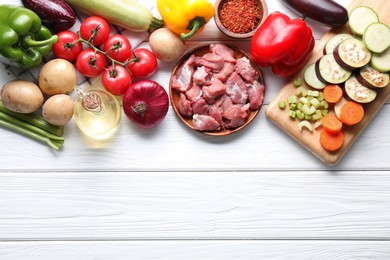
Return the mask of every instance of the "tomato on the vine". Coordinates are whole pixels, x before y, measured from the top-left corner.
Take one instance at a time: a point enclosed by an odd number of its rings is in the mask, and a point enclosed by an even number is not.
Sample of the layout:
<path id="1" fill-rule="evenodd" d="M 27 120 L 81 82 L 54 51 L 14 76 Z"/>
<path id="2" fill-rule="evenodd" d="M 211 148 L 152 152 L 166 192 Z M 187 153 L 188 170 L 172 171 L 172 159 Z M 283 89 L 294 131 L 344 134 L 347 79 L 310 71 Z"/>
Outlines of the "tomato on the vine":
<path id="1" fill-rule="evenodd" d="M 86 76 L 87 77 L 92 77 L 90 78 L 97 76 L 102 73 L 106 66 L 106 60 L 105 56 L 101 53 L 99 52 L 95 52 L 92 48 L 88 48 L 88 49 L 83 50 L 78 56 L 76 60 L 76 67 L 82 75 Z"/>
<path id="2" fill-rule="evenodd" d="M 124 35 L 118 34 L 114 34 L 110 36 L 109 37 L 103 47 L 103 51 L 107 53 L 108 56 L 114 59 L 119 62 L 123 62 L 130 58 L 132 53 L 132 47 L 130 42 Z"/>
<path id="3" fill-rule="evenodd" d="M 78 35 L 74 32 L 69 30 L 65 30 L 58 33 L 57 34 L 58 38 L 58 42 L 54 44 L 52 49 L 53 49 L 54 54 L 59 58 L 61 58 L 70 61 L 74 61 L 82 50 L 82 43 L 77 39 L 79 39 Z"/>
<path id="4" fill-rule="evenodd" d="M 135 60 L 127 65 L 128 68 L 131 72 L 133 76 L 141 78 L 145 78 L 150 76 L 154 74 L 156 72 L 157 68 L 157 60 L 154 54 L 149 50 L 145 48 L 138 48 L 134 52 L 133 51 Z"/>
<path id="5" fill-rule="evenodd" d="M 89 40 L 90 39 L 92 35 L 94 35 L 92 40 L 91 43 L 95 46 L 99 46 L 103 44 L 108 38 L 110 33 L 110 27 L 107 21 L 104 19 L 100 17 L 96 16 L 90 16 L 83 21 L 80 26 L 80 33 L 81 37 L 85 40 Z"/>
<path id="6" fill-rule="evenodd" d="M 102 84 L 108 92 L 109 92 L 114 95 L 121 95 L 126 92 L 126 91 L 130 86 L 132 83 L 132 77 L 128 71 L 127 72 L 126 68 L 120 65 L 116 65 L 114 66 L 110 65 L 105 71 L 102 76 Z"/>

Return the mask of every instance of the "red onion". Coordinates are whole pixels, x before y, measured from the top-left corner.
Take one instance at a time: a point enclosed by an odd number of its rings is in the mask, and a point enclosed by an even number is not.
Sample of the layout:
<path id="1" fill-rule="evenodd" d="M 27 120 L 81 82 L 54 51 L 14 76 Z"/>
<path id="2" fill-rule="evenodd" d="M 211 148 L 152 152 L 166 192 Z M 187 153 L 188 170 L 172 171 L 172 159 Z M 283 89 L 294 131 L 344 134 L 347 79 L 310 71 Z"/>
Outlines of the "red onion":
<path id="1" fill-rule="evenodd" d="M 168 112 L 169 104 L 168 94 L 164 88 L 156 82 L 151 80 L 141 80 L 131 85 L 123 95 L 123 106 L 124 112 L 128 119 L 140 127 L 148 129 L 153 128 L 160 124 L 163 120 Z"/>

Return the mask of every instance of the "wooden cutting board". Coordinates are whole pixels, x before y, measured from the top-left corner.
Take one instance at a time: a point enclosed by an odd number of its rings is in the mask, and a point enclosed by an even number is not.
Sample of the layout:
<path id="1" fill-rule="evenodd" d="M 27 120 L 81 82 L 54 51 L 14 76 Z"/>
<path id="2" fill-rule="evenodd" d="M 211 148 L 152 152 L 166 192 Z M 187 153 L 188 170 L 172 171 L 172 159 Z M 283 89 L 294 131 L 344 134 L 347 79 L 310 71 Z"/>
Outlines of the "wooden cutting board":
<path id="1" fill-rule="evenodd" d="M 351 127 L 345 126 L 343 129 L 345 137 L 343 146 L 336 152 L 330 153 L 323 149 L 319 143 L 319 129 L 312 132 L 305 130 L 301 132 L 298 128 L 298 120 L 291 120 L 288 114 L 288 108 L 282 110 L 278 107 L 278 103 L 282 100 L 287 100 L 288 96 L 294 95 L 295 89 L 291 83 L 298 77 L 303 78 L 303 72 L 308 65 L 314 62 L 323 55 L 323 49 L 327 41 L 336 34 L 344 32 L 350 33 L 347 25 L 341 28 L 333 29 L 324 35 L 322 39 L 317 43 L 312 55 L 307 62 L 306 66 L 283 87 L 275 98 L 266 109 L 266 114 L 267 118 L 278 126 L 299 143 L 328 165 L 336 165 L 345 154 L 354 142 L 374 117 L 389 97 L 390 93 L 390 85 L 379 91 L 377 97 L 373 102 L 364 105 L 365 111 L 365 115 L 362 121 L 356 125 Z M 352 10 L 355 6 L 363 5 L 371 7 L 379 14 L 380 21 L 390 26 L 390 3 L 386 0 L 353 0 L 347 10 Z"/>

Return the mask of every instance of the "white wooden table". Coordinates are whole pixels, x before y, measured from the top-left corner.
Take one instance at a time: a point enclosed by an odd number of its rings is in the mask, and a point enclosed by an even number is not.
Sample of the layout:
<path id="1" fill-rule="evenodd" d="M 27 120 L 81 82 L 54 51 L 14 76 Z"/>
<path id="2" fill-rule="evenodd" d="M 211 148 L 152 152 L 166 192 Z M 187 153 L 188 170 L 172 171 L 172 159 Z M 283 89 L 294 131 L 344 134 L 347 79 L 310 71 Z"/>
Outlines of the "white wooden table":
<path id="1" fill-rule="evenodd" d="M 154 130 L 140 130 L 123 117 L 117 135 L 110 141 L 96 145 L 86 140 L 72 121 L 65 129 L 66 144 L 61 151 L 53 151 L 37 142 L 0 128 L 0 254 L 0 260 L 19 259 L 199 259 L 390 259 L 390 103 L 385 105 L 337 166 L 328 167 L 266 119 L 264 112 L 267 105 L 281 88 L 285 81 L 272 75 L 268 69 L 263 69 L 266 85 L 265 103 L 258 116 L 251 125 L 241 132 L 222 138 L 206 136 L 188 129 L 176 116 L 171 108 L 162 124 Z M 188 49 L 205 42 L 228 42 L 249 51 L 249 41 L 234 41 L 221 35 L 212 19 L 204 31 L 187 44 Z M 158 71 L 152 78 L 167 88 L 170 74 L 175 64 L 160 63 Z M 278 10 L 296 18 L 293 13 L 279 2 L 269 0 L 267 4 L 270 12 Z M 318 40 L 329 29 L 309 22 Z M 14 77 L 1 67 L 0 85 Z M 338 1 L 347 7 L 349 1 Z M 148 49 L 148 42 L 140 44 Z"/>

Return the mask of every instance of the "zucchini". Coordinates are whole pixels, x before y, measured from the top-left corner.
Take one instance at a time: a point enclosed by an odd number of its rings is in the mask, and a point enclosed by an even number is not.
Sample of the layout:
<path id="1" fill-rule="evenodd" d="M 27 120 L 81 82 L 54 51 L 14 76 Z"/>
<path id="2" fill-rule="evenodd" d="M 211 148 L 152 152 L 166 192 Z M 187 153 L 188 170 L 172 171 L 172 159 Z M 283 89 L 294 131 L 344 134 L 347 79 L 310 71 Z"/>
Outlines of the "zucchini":
<path id="1" fill-rule="evenodd" d="M 352 33 L 358 36 L 363 36 L 364 32 L 369 25 L 373 23 L 379 22 L 379 18 L 377 13 L 371 8 L 366 6 L 358 6 L 350 12 L 348 24 Z"/>
<path id="2" fill-rule="evenodd" d="M 336 50 L 333 52 L 335 59 L 339 65 L 346 69 L 351 70 L 362 67 L 369 63 L 372 55 L 370 50 L 368 50 L 364 43 L 360 40 L 356 38 L 347 39 L 340 43 Z"/>
<path id="3" fill-rule="evenodd" d="M 389 82 L 390 82 L 390 78 L 388 73 L 383 73 L 376 70 L 367 64 L 366 66 L 360 69 L 358 75 L 357 73 L 356 77 L 361 84 L 367 87 L 378 89 L 388 86 Z"/>
<path id="4" fill-rule="evenodd" d="M 326 84 L 330 83 L 331 84 L 339 84 L 344 82 L 351 76 L 352 72 L 349 70 L 347 70 L 340 66 L 336 61 L 334 57 L 333 53 L 328 53 L 323 56 L 317 60 L 315 64 L 315 68 L 316 74 L 319 80 Z"/>
<path id="5" fill-rule="evenodd" d="M 109 22 L 134 32 L 145 32 L 145 31 L 157 29 L 163 26 L 163 21 L 153 16 L 152 11 L 141 4 L 133 0 L 102 0 L 98 1 L 84 0 L 66 0 L 66 2 L 76 9 L 90 15 L 95 15 L 105 19 Z"/>
<path id="6" fill-rule="evenodd" d="M 376 53 L 381 53 L 385 51 L 390 45 L 390 28 L 386 25 L 380 22 L 377 22 L 372 24 L 368 26 L 363 35 L 363 41 L 368 49 L 373 52 Z"/>
<path id="7" fill-rule="evenodd" d="M 375 53 L 373 53 L 370 65 L 375 69 L 383 73 L 390 72 L 390 47 L 384 52 L 379 54 Z"/>
<path id="8" fill-rule="evenodd" d="M 355 76 L 351 76 L 345 83 L 344 85 L 345 91 L 348 97 L 354 101 L 358 102 L 359 103 L 367 103 L 371 102 L 375 99 L 377 95 L 377 91 L 373 89 L 367 87 L 363 85 L 359 82 Z"/>

